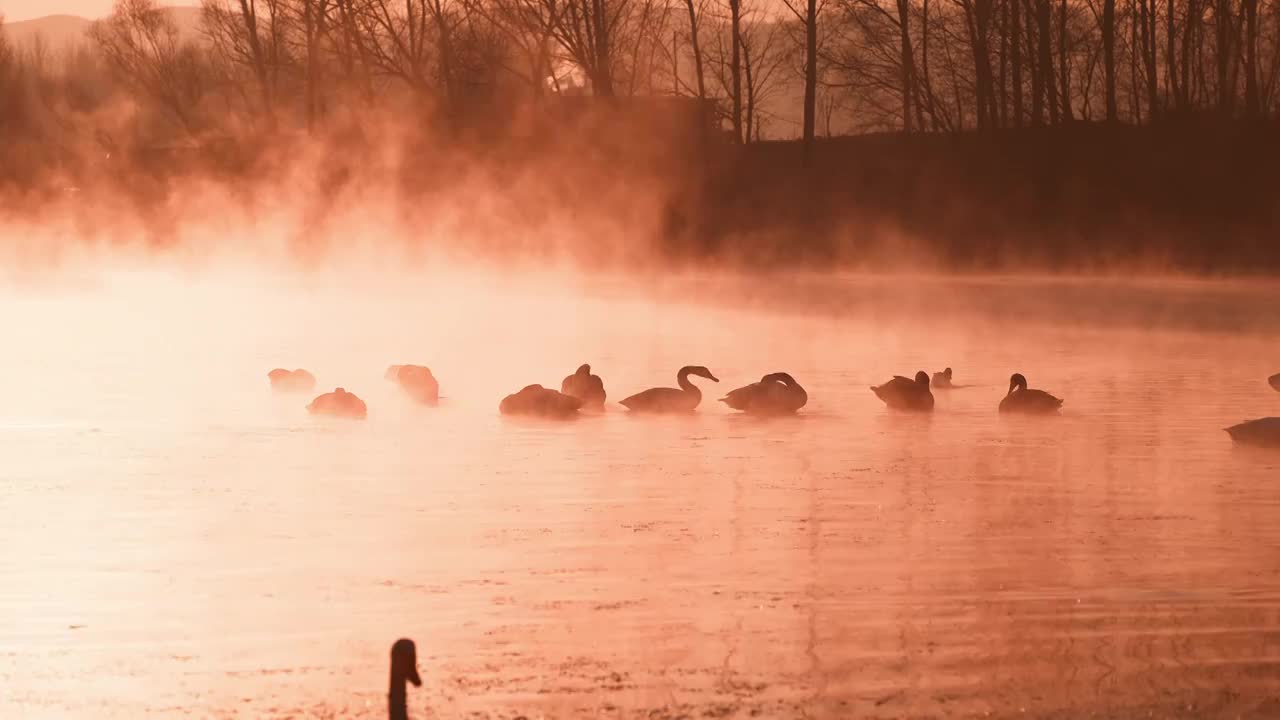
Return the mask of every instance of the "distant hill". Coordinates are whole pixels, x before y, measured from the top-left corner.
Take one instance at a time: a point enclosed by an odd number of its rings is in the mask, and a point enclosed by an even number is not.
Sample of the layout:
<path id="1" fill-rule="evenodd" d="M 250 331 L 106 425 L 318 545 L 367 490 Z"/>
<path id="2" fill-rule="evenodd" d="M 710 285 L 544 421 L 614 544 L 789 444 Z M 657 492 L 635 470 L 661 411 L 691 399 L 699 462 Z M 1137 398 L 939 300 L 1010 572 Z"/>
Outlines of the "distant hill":
<path id="1" fill-rule="evenodd" d="M 82 17 L 67 15 L 52 15 L 30 20 L 17 22 L 6 22 L 2 30 L 13 44 L 20 47 L 34 42 L 40 37 L 53 51 L 74 46 L 86 40 L 88 29 L 92 21 Z M 199 7 L 166 7 L 165 10 L 174 21 L 184 39 L 198 40 L 200 38 L 201 12 Z"/>

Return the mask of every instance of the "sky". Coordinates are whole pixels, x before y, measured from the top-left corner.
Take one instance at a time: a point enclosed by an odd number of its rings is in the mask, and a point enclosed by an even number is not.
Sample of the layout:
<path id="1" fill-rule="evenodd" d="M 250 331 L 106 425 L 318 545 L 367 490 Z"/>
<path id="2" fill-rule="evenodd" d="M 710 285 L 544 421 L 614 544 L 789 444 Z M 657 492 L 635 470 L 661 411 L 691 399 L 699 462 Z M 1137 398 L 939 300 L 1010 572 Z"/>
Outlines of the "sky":
<path id="1" fill-rule="evenodd" d="M 110 12 L 115 0 L 0 0 L 0 13 L 7 21 L 14 22 L 32 19 L 49 15 L 61 14 L 76 15 L 92 19 L 104 16 Z M 164 0 L 163 5 L 197 5 L 199 0 Z"/>

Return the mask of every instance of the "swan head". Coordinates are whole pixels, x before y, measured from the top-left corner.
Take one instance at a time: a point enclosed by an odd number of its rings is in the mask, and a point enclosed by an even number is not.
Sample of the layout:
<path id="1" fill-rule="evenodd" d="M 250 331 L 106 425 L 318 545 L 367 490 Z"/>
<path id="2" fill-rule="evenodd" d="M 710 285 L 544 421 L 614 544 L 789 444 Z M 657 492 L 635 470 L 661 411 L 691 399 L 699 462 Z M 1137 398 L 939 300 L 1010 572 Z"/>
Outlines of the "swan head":
<path id="1" fill-rule="evenodd" d="M 399 680 L 410 682 L 415 686 L 421 686 L 421 680 L 418 673 L 416 659 L 416 646 L 412 640 L 405 638 L 401 638 L 394 643 L 391 649 L 391 676 L 392 682 Z"/>
<path id="2" fill-rule="evenodd" d="M 589 376 L 591 373 L 591 368 L 589 364 L 582 364 L 577 370 L 575 374 L 582 376 Z"/>
<path id="3" fill-rule="evenodd" d="M 949 381 L 952 377 L 952 368 L 948 367 L 943 370 L 943 374 Z"/>
<path id="4" fill-rule="evenodd" d="M 792 376 L 785 372 L 775 372 L 764 376 L 760 382 L 780 382 L 789 386 L 798 384 Z"/>
<path id="5" fill-rule="evenodd" d="M 1014 373 L 1010 379 L 1010 384 L 1008 394 L 1012 394 L 1015 390 L 1026 390 L 1028 386 L 1026 378 L 1021 373 Z"/>
<path id="6" fill-rule="evenodd" d="M 930 380 L 928 374 L 924 371 L 918 371 L 915 376 L 915 382 L 920 385 L 924 386 L 925 388 L 929 388 Z"/>
<path id="7" fill-rule="evenodd" d="M 687 366 L 680 371 L 684 374 L 696 376 L 708 379 L 714 382 L 719 382 L 718 378 L 714 376 L 708 368 L 704 366 Z"/>

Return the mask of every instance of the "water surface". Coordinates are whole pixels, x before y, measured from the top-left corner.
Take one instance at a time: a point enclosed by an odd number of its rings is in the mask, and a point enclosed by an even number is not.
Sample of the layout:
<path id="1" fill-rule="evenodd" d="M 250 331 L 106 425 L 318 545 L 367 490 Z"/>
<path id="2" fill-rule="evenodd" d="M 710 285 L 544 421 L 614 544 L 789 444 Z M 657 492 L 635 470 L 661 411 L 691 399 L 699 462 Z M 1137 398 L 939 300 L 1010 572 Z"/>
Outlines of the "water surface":
<path id="1" fill-rule="evenodd" d="M 1280 717 L 1280 454 L 1233 449 L 1221 427 L 1280 410 L 1264 378 L 1280 369 L 1280 287 L 1259 283 L 830 277 L 678 278 L 639 286 L 598 277 L 433 275 L 375 282 L 151 271 L 91 273 L 86 283 L 6 287 L 0 307 L 6 350 L 0 384 L 0 718 L 384 717 L 387 651 L 397 636 L 416 638 L 425 686 L 410 695 L 414 717 L 1188 717 Z M 614 401 L 644 387 L 672 384 L 679 365 L 706 364 L 722 379 L 694 417 L 630 418 L 619 408 L 564 424 L 501 419 L 497 400 L 531 381 L 553 386 L 582 362 L 592 362 Z M 264 374 L 274 366 L 302 367 L 367 399 L 367 423 L 316 421 L 303 412 L 307 397 L 272 395 Z M 794 373 L 812 396 L 802 416 L 765 422 L 732 415 L 713 398 L 775 369 Z M 940 393 L 932 416 L 889 413 L 866 388 L 891 376 L 951 366 L 967 388 Z M 994 413 L 1013 370 L 1068 401 L 1060 418 L 1007 418 Z M 431 365 L 445 396 L 439 409 L 418 409 L 381 378 L 388 363 Z"/>

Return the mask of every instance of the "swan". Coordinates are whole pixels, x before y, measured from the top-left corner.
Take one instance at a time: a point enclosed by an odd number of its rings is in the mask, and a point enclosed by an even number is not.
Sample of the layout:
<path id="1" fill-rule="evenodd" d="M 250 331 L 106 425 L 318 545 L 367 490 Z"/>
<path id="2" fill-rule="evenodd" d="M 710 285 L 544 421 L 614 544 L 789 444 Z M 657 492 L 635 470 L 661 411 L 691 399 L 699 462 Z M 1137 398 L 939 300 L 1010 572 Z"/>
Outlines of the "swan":
<path id="1" fill-rule="evenodd" d="M 733 409 L 756 415 L 771 415 L 793 413 L 805 405 L 808 398 L 807 392 L 787 372 L 777 372 L 763 376 L 760 381 L 733 390 L 720 400 Z"/>
<path id="2" fill-rule="evenodd" d="M 1271 387 L 1277 391 L 1280 391 L 1280 373 L 1277 373 L 1269 378 L 1268 381 Z"/>
<path id="3" fill-rule="evenodd" d="M 1237 444 L 1263 447 L 1280 448 L 1280 417 L 1267 417 L 1241 423 L 1224 429 Z"/>
<path id="4" fill-rule="evenodd" d="M 518 392 L 507 396 L 500 402 L 499 411 L 505 415 L 525 415 L 549 418 L 566 418 L 574 416 L 582 405 L 582 400 L 535 384 L 527 386 Z"/>
<path id="5" fill-rule="evenodd" d="M 914 380 L 901 376 L 895 376 L 889 381 L 877 387 L 870 388 L 888 407 L 897 409 L 930 411 L 934 406 L 934 399 L 930 389 L 930 382 L 928 374 L 923 371 L 917 371 Z"/>
<path id="6" fill-rule="evenodd" d="M 315 398 L 307 407 L 308 411 L 314 415 L 325 415 L 355 419 L 365 419 L 367 415 L 367 408 L 364 402 L 355 395 L 340 387 L 329 393 L 323 394 Z"/>
<path id="7" fill-rule="evenodd" d="M 933 374 L 931 387 L 941 389 L 950 389 L 954 387 L 952 383 L 952 368 L 948 367 L 941 372 L 937 372 Z"/>
<path id="8" fill-rule="evenodd" d="M 391 648 L 390 679 L 388 698 L 388 708 L 389 720 L 408 720 L 407 701 L 407 684 L 411 683 L 416 687 L 420 687 L 422 683 L 417 670 L 416 647 L 412 640 L 403 638 L 396 641 Z"/>
<path id="9" fill-rule="evenodd" d="M 1026 379 L 1021 373 L 1016 373 L 1011 376 L 1009 390 L 999 406 L 999 412 L 1039 413 L 1045 414 L 1058 412 L 1064 401 L 1044 391 L 1035 389 L 1028 389 Z"/>
<path id="10" fill-rule="evenodd" d="M 315 377 L 309 372 L 303 369 L 289 370 L 281 368 L 276 368 L 269 372 L 268 376 L 273 390 L 284 392 L 301 392 L 313 390 L 316 383 Z"/>
<path id="11" fill-rule="evenodd" d="M 562 382 L 561 393 L 581 399 L 585 408 L 602 409 L 607 398 L 602 379 L 597 375 L 591 374 L 591 368 L 589 364 L 582 364 L 575 373 L 566 377 Z"/>
<path id="12" fill-rule="evenodd" d="M 622 400 L 621 404 L 633 411 L 659 413 L 691 412 L 697 408 L 702 398 L 702 392 L 688 380 L 690 375 L 706 378 L 714 382 L 720 382 L 705 366 L 685 366 L 680 369 L 677 375 L 677 383 L 680 389 L 670 388 L 652 388 L 633 395 Z"/>
<path id="13" fill-rule="evenodd" d="M 419 403 L 427 405 L 437 405 L 439 398 L 439 389 L 438 382 L 428 367 L 414 365 L 394 365 L 389 367 L 384 376 L 398 384 L 406 394 Z"/>

